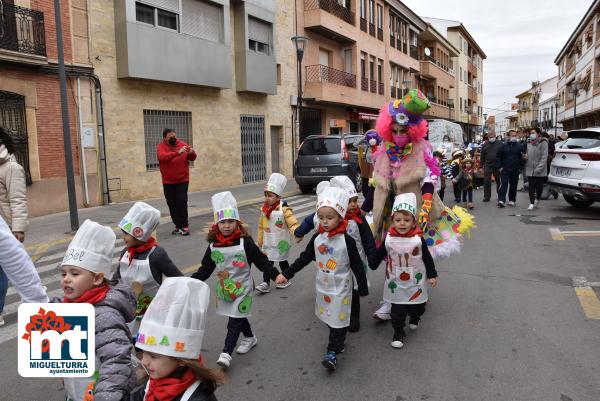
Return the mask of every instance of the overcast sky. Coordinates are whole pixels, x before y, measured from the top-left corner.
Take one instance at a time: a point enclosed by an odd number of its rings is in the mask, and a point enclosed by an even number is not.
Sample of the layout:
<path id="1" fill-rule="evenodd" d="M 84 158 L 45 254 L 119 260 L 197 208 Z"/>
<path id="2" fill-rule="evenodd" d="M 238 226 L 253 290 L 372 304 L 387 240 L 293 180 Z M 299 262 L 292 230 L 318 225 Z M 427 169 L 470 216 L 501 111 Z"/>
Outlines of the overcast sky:
<path id="1" fill-rule="evenodd" d="M 497 108 L 504 102 L 516 102 L 514 97 L 530 87 L 532 81 L 546 79 L 558 74 L 553 61 L 593 1 L 589 0 L 495 0 L 491 1 L 475 0 L 401 0 L 420 16 L 460 20 L 486 54 L 487 58 L 484 63 L 484 112 L 494 114 L 493 108 Z"/>

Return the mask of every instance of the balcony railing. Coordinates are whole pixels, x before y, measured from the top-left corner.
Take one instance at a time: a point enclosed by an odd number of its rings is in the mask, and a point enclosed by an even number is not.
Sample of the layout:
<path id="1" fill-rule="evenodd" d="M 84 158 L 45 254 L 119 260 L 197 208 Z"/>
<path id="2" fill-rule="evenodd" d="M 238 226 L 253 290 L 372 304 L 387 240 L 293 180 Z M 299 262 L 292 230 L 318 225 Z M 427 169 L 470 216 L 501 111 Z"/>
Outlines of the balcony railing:
<path id="1" fill-rule="evenodd" d="M 310 66 L 306 66 L 306 82 L 326 82 L 338 85 L 354 88 L 356 87 L 356 76 L 350 73 L 334 69 L 324 65 L 312 65 Z"/>
<path id="2" fill-rule="evenodd" d="M 349 9 L 341 5 L 335 0 L 305 0 L 305 10 L 309 10 L 320 9 L 325 11 L 353 25 L 355 24 L 355 14 Z"/>
<path id="3" fill-rule="evenodd" d="M 370 90 L 369 89 L 369 79 L 365 77 L 361 77 L 361 90 L 366 91 Z"/>
<path id="4" fill-rule="evenodd" d="M 38 11 L 4 2 L 0 2 L 0 48 L 8 50 L 42 56 L 46 56 L 46 51 L 44 21 L 44 16 L 43 12 Z"/>
<path id="5" fill-rule="evenodd" d="M 397 91 L 395 87 L 393 86 L 391 86 L 390 94 L 392 99 L 395 99 L 397 94 Z"/>
<path id="6" fill-rule="evenodd" d="M 370 82 L 370 90 L 372 93 L 376 93 L 377 91 L 377 81 L 371 79 Z"/>
<path id="7" fill-rule="evenodd" d="M 369 33 L 371 36 L 375 36 L 376 35 L 375 30 L 376 32 L 375 28 L 375 25 L 373 23 L 369 23 Z"/>
<path id="8" fill-rule="evenodd" d="M 379 95 L 383 95 L 384 93 L 384 84 L 383 82 L 379 82 L 378 85 L 378 91 Z"/>
<path id="9" fill-rule="evenodd" d="M 363 32 L 367 32 L 367 20 L 361 17 L 360 20 L 360 28 Z"/>
<path id="10" fill-rule="evenodd" d="M 383 29 L 379 28 L 377 30 L 377 38 L 381 41 L 383 41 Z"/>

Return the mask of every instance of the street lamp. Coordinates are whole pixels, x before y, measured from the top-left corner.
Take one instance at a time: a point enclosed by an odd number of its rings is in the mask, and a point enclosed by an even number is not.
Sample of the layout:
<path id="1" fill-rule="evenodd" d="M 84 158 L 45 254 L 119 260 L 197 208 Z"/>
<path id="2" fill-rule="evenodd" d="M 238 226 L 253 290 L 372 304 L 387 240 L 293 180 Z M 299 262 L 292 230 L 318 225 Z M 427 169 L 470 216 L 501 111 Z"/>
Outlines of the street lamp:
<path id="1" fill-rule="evenodd" d="M 308 37 L 302 36 L 295 36 L 291 38 L 296 48 L 297 68 L 297 86 L 298 90 L 297 99 L 297 119 L 298 135 L 301 140 L 302 138 L 301 114 L 302 110 L 302 70 L 301 66 L 304 53 L 305 46 L 309 39 Z M 294 139 L 293 148 L 295 153 L 295 141 Z"/>
<path id="2" fill-rule="evenodd" d="M 578 81 L 574 81 L 571 88 L 574 96 L 574 106 L 573 125 L 573 129 L 576 129 L 576 107 L 578 91 L 581 89 L 580 83 Z"/>

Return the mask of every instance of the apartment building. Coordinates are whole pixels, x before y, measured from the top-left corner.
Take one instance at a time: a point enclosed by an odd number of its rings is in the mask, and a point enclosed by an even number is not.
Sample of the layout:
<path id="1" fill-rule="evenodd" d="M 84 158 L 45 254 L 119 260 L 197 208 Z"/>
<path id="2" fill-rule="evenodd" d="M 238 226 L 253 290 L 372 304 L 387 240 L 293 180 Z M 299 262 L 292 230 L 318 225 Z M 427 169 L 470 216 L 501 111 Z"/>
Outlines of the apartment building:
<path id="1" fill-rule="evenodd" d="M 388 99 L 401 97 L 407 90 L 418 85 L 420 77 L 419 35 L 428 28 L 425 22 L 399 1 L 367 0 L 299 0 L 297 4 L 298 34 L 309 37 L 305 50 L 303 65 L 303 104 L 301 138 L 314 134 L 336 134 L 350 132 L 363 132 L 373 127 L 379 110 Z"/>
<path id="2" fill-rule="evenodd" d="M 95 0 L 91 3 L 92 37 L 92 60 L 95 73 L 100 77 L 104 94 L 104 118 L 109 188 L 112 200 L 121 201 L 163 196 L 156 150 L 164 128 L 173 128 L 181 138 L 195 148 L 199 156 L 190 169 L 190 191 L 217 189 L 267 179 L 272 171 L 291 176 L 293 155 L 291 97 L 297 93 L 295 49 L 290 37 L 294 36 L 294 4 L 287 0 L 138 0 Z"/>
<path id="3" fill-rule="evenodd" d="M 431 24 L 438 31 L 445 35 L 449 42 L 460 51 L 458 56 L 452 58 L 452 69 L 456 72 L 455 87 L 449 96 L 453 101 L 456 114 L 455 118 L 463 127 L 466 138 L 470 141 L 474 139 L 478 133 L 482 133 L 484 120 L 483 99 L 483 62 L 487 57 L 465 26 L 459 21 L 424 17 L 424 20 Z"/>
<path id="4" fill-rule="evenodd" d="M 558 100 L 558 121 L 563 123 L 566 130 L 600 125 L 600 1 L 594 0 L 591 5 L 559 53 L 554 61 L 558 68 L 557 96 Z"/>
<path id="5" fill-rule="evenodd" d="M 556 96 L 558 77 L 554 76 L 543 81 L 533 81 L 530 88 L 516 96 L 518 100 L 518 126 L 522 128 L 535 127 L 539 127 L 545 129 L 549 129 L 548 125 L 551 119 L 555 119 L 555 114 L 556 105 L 553 100 Z"/>
<path id="6" fill-rule="evenodd" d="M 36 216 L 66 210 L 68 206 L 62 120 L 59 88 L 55 15 L 53 0 L 17 0 L 13 1 L 0 1 L 0 126 L 7 128 L 16 144 L 16 157 L 26 173 L 28 203 L 30 216 Z M 102 177 L 103 165 L 100 155 L 102 142 L 97 139 L 98 123 L 95 117 L 96 98 L 97 94 L 90 54 L 88 9 L 86 0 L 61 1 L 61 14 L 67 82 L 69 118 L 76 185 L 80 205 L 97 205 L 103 202 Z"/>

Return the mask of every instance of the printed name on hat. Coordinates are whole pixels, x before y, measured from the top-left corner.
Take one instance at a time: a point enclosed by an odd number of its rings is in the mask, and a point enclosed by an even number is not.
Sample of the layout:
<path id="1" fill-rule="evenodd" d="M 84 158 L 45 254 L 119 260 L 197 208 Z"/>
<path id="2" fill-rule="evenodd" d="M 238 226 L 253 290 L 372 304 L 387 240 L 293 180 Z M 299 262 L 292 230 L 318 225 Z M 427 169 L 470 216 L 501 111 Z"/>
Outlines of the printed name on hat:
<path id="1" fill-rule="evenodd" d="M 65 264 L 68 262 L 82 262 L 85 254 L 84 250 L 77 251 L 76 249 L 69 249 L 65 255 L 64 259 L 63 260 L 63 264 Z"/>

